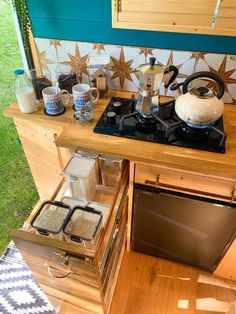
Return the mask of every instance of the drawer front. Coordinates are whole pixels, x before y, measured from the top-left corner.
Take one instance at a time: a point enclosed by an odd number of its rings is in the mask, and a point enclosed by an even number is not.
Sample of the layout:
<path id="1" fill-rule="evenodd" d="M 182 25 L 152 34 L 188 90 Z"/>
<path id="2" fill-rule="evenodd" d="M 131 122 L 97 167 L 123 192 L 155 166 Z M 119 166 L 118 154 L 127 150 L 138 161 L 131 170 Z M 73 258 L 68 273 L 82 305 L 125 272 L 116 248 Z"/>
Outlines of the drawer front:
<path id="1" fill-rule="evenodd" d="M 103 311 L 96 273 L 94 265 L 88 264 L 81 260 L 73 256 L 66 261 L 66 258 L 59 256 L 62 252 L 55 248 L 30 242 L 20 238 L 19 234 L 13 232 L 13 240 L 30 268 L 34 276 L 43 288 L 45 290 L 54 290 L 56 298 L 60 298 L 64 301 L 70 303 L 74 306 L 78 307 L 78 313 L 80 309 L 88 310 L 92 313 L 103 313 Z M 64 265 L 63 262 L 68 263 L 68 265 Z"/>
<path id="2" fill-rule="evenodd" d="M 231 200 L 233 195 L 235 194 L 236 182 L 228 181 L 195 173 L 166 168 L 159 167 L 136 163 L 135 168 L 135 183 L 165 188 L 167 189 L 179 191 L 180 190 L 186 193 L 206 196 L 214 198 L 218 198 L 227 200 Z"/>

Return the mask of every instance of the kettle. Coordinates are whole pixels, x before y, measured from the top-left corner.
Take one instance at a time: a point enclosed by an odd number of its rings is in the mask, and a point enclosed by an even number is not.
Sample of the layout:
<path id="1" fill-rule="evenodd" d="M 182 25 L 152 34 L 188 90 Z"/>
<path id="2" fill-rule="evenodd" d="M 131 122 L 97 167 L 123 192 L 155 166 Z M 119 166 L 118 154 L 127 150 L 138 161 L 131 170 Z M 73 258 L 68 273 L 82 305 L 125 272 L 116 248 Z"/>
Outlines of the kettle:
<path id="1" fill-rule="evenodd" d="M 222 79 L 217 75 L 213 73 L 205 71 L 201 71 L 203 72 L 198 72 L 191 75 L 183 82 L 178 84 L 172 84 L 170 88 L 172 90 L 179 90 L 179 87 L 182 86 L 182 95 L 178 96 L 175 102 L 175 111 L 179 118 L 185 122 L 190 126 L 195 127 L 202 127 L 207 126 L 213 124 L 222 116 L 224 109 L 224 104 L 222 99 L 224 92 L 224 83 Z M 216 82 L 219 88 L 217 93 L 214 89 L 212 89 L 204 86 L 200 87 L 195 87 L 189 90 L 188 89 L 189 83 L 198 78 L 209 78 Z"/>

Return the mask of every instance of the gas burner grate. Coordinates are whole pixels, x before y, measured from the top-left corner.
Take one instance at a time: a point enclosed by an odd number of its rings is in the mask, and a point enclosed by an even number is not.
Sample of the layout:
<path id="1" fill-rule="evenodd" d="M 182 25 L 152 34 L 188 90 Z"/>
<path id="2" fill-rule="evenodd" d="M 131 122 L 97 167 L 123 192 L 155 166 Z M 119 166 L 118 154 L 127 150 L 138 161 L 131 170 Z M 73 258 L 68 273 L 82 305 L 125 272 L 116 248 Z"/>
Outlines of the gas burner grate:
<path id="1" fill-rule="evenodd" d="M 125 98 L 113 97 L 99 120 L 93 132 L 139 140 L 159 143 L 169 145 L 189 148 L 220 153 L 224 153 L 225 151 L 226 134 L 224 133 L 223 120 L 222 116 L 214 125 L 210 125 L 206 128 L 193 128 L 178 118 L 174 109 L 174 102 L 173 100 L 166 103 L 160 104 L 159 110 L 152 114 L 152 116 L 148 119 L 135 110 L 135 103 L 134 98 L 128 99 Z M 120 102 L 121 104 L 118 112 L 116 106 L 112 106 L 114 102 Z M 107 114 L 113 112 L 113 114 Z"/>

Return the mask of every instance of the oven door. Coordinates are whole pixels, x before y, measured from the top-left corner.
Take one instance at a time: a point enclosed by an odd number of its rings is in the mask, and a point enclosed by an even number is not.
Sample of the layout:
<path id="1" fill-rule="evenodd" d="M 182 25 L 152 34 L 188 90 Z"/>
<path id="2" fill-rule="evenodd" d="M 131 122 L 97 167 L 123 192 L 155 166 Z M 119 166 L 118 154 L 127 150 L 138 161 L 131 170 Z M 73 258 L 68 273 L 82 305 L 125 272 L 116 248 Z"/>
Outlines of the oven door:
<path id="1" fill-rule="evenodd" d="M 132 249 L 136 251 L 188 264 L 206 269 L 210 271 L 214 270 L 219 262 L 234 239 L 236 228 L 236 210 L 235 205 L 199 197 L 190 196 L 185 194 L 162 189 L 158 189 L 136 184 L 134 188 L 133 222 L 132 229 Z"/>

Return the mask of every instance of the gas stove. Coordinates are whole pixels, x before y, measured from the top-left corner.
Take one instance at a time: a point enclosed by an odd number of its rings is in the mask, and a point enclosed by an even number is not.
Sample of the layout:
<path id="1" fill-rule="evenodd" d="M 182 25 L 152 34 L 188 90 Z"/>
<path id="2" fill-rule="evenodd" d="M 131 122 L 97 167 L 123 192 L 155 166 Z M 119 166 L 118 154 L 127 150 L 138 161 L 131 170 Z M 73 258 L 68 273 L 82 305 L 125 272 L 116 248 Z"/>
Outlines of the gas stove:
<path id="1" fill-rule="evenodd" d="M 174 100 L 159 104 L 159 109 L 150 116 L 145 116 L 135 110 L 135 103 L 136 101 L 134 97 L 130 99 L 113 97 L 106 108 L 93 131 L 97 133 L 139 140 L 159 143 L 169 145 L 189 148 L 220 153 L 225 153 L 226 134 L 224 133 L 223 118 L 221 117 L 214 125 L 210 125 L 206 127 L 195 127 L 187 125 L 186 123 L 179 119 L 174 110 Z"/>

